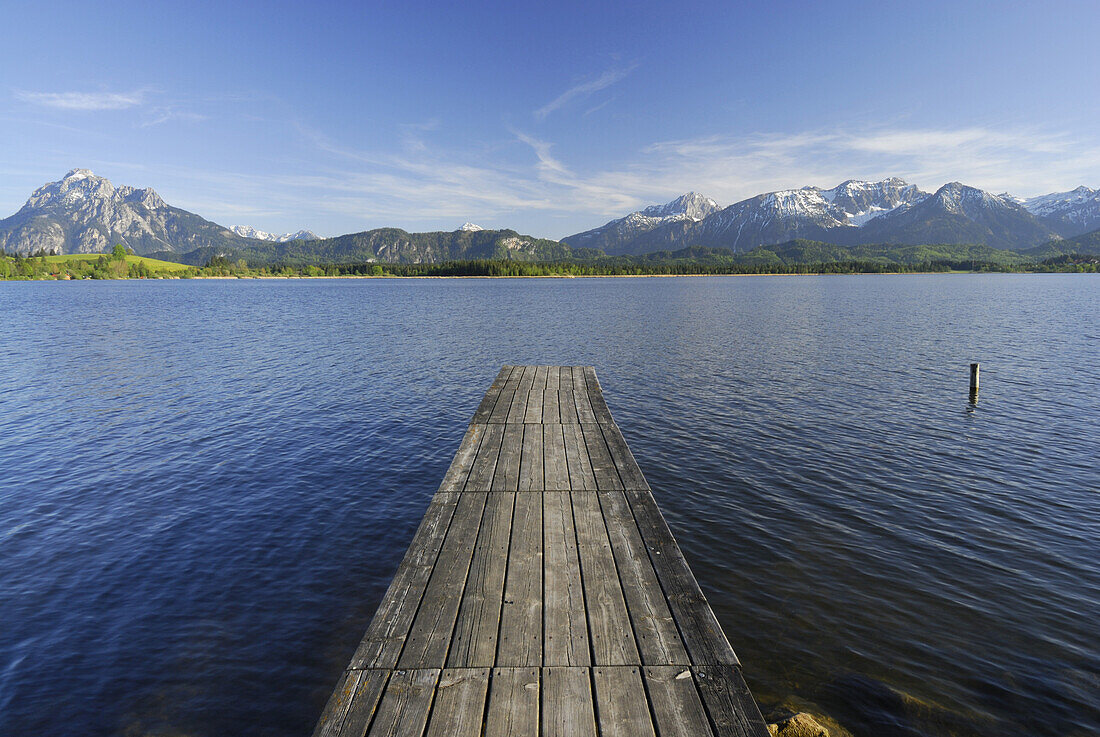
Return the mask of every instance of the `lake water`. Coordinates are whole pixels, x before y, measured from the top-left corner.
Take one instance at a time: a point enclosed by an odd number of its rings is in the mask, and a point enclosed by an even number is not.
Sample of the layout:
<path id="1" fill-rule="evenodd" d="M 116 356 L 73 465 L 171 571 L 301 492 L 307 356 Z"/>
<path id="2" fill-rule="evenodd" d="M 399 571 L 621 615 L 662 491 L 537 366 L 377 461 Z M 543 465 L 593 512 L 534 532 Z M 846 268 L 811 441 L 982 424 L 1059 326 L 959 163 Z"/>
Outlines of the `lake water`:
<path id="1" fill-rule="evenodd" d="M 483 393 L 503 363 L 588 364 L 597 368 L 608 402 L 764 707 L 793 698 L 814 703 L 859 735 L 1083 735 L 1100 733 L 1100 280 L 1084 274 L 531 280 L 356 280 L 1 283 L 0 309 L 0 735 L 307 735 L 367 625 Z M 982 389 L 976 405 L 968 401 L 968 362 L 982 361 Z"/>

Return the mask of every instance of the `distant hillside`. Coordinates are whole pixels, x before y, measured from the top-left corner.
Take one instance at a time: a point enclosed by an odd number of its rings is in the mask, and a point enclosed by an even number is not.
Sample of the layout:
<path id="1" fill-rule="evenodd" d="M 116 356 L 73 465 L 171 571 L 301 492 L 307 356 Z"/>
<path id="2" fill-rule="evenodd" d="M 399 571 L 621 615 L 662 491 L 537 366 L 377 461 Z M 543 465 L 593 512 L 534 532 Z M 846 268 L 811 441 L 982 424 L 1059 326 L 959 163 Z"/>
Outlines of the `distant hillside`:
<path id="1" fill-rule="evenodd" d="M 884 265 L 895 264 L 909 266 L 939 262 L 959 263 L 974 262 L 1012 266 L 1030 263 L 1031 259 L 1019 253 L 978 244 L 915 245 L 869 244 L 845 246 L 804 239 L 795 239 L 785 243 L 759 247 L 745 252 L 736 252 L 731 249 L 696 246 L 675 250 L 658 251 L 638 256 L 624 257 L 635 262 L 651 264 L 684 261 L 690 261 L 706 264 L 743 264 L 765 266 L 798 266 L 848 262 L 878 263 Z"/>
<path id="2" fill-rule="evenodd" d="M 267 263 L 306 264 L 347 263 L 423 263 L 483 259 L 502 259 L 524 261 L 551 261 L 592 258 L 604 254 L 590 249 L 574 249 L 555 241 L 522 235 L 512 230 L 459 230 L 448 232 L 411 233 L 397 228 L 384 228 L 364 232 L 310 241 L 291 241 L 283 243 L 253 241 L 238 247 L 197 249 L 176 257 L 189 264 L 202 265 L 215 256 L 222 256 L 232 261 L 243 259 L 251 265 Z"/>
<path id="3" fill-rule="evenodd" d="M 1100 255 L 1100 229 L 1095 231 L 1074 237 L 1060 240 L 1054 240 L 1024 252 L 1028 257 L 1038 260 L 1065 255 L 1077 254 L 1084 255 Z"/>

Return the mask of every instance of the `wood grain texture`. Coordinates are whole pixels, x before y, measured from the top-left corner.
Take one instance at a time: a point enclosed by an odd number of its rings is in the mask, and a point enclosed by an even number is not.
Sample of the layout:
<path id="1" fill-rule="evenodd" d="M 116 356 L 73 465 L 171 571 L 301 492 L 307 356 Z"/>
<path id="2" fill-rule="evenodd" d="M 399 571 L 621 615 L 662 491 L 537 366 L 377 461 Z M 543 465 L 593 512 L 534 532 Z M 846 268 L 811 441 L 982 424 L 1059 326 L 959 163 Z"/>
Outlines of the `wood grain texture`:
<path id="1" fill-rule="evenodd" d="M 484 737 L 537 737 L 539 729 L 540 675 L 538 668 L 495 668 L 492 673 L 488 706 L 486 714 Z"/>
<path id="2" fill-rule="evenodd" d="M 496 650 L 512 526 L 513 508 L 515 493 L 493 493 L 488 494 L 481 527 L 479 531 L 447 661 L 447 667 L 490 667 L 495 664 Z"/>
<path id="3" fill-rule="evenodd" d="M 544 489 L 544 463 L 543 440 L 543 426 L 539 424 L 525 424 L 523 428 L 523 436 L 518 483 L 518 490 L 523 491 L 540 491 Z"/>
<path id="4" fill-rule="evenodd" d="M 372 722 L 377 708 L 390 676 L 390 670 L 367 670 L 359 671 L 361 677 L 352 700 L 352 704 L 340 732 L 340 737 L 364 737 Z"/>
<path id="5" fill-rule="evenodd" d="M 497 666 L 540 666 L 542 661 L 542 609 L 543 603 L 542 494 L 518 493 L 515 498 L 512 543 L 509 553 L 497 655 Z"/>
<path id="6" fill-rule="evenodd" d="M 589 640 L 582 582 L 570 493 L 548 491 L 543 495 L 544 549 L 544 644 L 543 665 L 564 666 L 585 666 L 590 664 Z"/>
<path id="7" fill-rule="evenodd" d="M 503 439 L 493 476 L 491 488 L 495 491 L 518 491 L 524 424 L 509 423 L 503 426 Z"/>
<path id="8" fill-rule="evenodd" d="M 504 424 L 489 424 L 485 429 L 464 488 L 465 491 L 487 491 L 491 489 L 497 463 L 504 435 Z"/>
<path id="9" fill-rule="evenodd" d="M 619 580 L 602 513 L 595 494 L 573 493 L 572 497 L 574 517 L 593 661 L 593 665 L 638 665 L 639 658 L 629 616 Z"/>
<path id="10" fill-rule="evenodd" d="M 699 664 L 739 664 L 736 656 L 669 529 L 650 492 L 646 490 L 635 490 L 625 492 L 672 613 L 677 622 L 692 663 Z"/>
<path id="11" fill-rule="evenodd" d="M 421 603 L 398 662 L 398 668 L 442 668 L 448 652 L 474 549 L 468 541 L 476 539 L 481 523 L 487 494 L 462 494 L 459 499 L 445 540 L 422 598 Z"/>
<path id="12" fill-rule="evenodd" d="M 607 525 L 611 545 L 641 657 L 643 663 L 653 665 L 689 664 L 688 656 L 641 536 L 623 491 L 599 491 L 598 496 Z"/>
<path id="13" fill-rule="evenodd" d="M 661 737 L 692 737 L 711 734 L 711 727 L 690 669 L 683 666 L 646 666 L 642 670 L 658 732 Z"/>
<path id="14" fill-rule="evenodd" d="M 585 444 L 598 489 L 622 489 L 623 485 L 609 451 L 599 424 L 581 424 Z"/>
<path id="15" fill-rule="evenodd" d="M 598 488 L 581 426 L 577 424 L 570 425 L 563 425 L 563 437 L 565 445 L 567 469 L 570 481 L 570 488 L 574 491 L 594 491 Z"/>
<path id="16" fill-rule="evenodd" d="M 702 700 L 709 714 L 715 734 L 724 737 L 767 737 L 768 731 L 758 708 L 745 683 L 739 667 L 731 666 L 698 666 L 692 669 Z"/>
<path id="17" fill-rule="evenodd" d="M 462 491 L 466 484 L 487 426 L 483 424 L 470 424 L 438 490 L 455 492 Z"/>
<path id="18" fill-rule="evenodd" d="M 547 667 L 542 670 L 542 737 L 596 737 L 597 731 L 594 700 L 591 685 L 590 668 Z"/>
<path id="19" fill-rule="evenodd" d="M 632 667 L 597 667 L 593 668 L 599 726 L 601 737 L 656 737 L 639 668 Z"/>
<path id="20" fill-rule="evenodd" d="M 437 668 L 422 670 L 396 670 L 391 675 L 380 703 L 369 728 L 369 737 L 421 737 L 424 731 L 440 672 Z"/>
<path id="21" fill-rule="evenodd" d="M 428 737 L 480 737 L 482 729 L 489 682 L 489 668 L 457 669 L 449 668 L 442 671 L 436 687 L 435 696 L 426 733 Z"/>
<path id="22" fill-rule="evenodd" d="M 564 426 L 556 424 L 545 424 L 543 428 L 544 478 L 544 489 L 549 490 L 570 490 L 570 482 L 564 435 Z"/>

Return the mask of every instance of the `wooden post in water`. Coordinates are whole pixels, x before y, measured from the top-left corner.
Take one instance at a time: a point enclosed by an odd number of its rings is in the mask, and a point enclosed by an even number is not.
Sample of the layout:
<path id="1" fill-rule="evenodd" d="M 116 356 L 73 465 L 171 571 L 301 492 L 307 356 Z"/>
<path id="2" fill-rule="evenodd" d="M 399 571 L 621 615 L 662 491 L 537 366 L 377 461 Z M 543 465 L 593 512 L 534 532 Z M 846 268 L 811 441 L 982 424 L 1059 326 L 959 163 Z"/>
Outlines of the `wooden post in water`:
<path id="1" fill-rule="evenodd" d="M 980 364 L 975 362 L 970 364 L 970 392 L 977 392 L 979 388 L 979 376 Z"/>

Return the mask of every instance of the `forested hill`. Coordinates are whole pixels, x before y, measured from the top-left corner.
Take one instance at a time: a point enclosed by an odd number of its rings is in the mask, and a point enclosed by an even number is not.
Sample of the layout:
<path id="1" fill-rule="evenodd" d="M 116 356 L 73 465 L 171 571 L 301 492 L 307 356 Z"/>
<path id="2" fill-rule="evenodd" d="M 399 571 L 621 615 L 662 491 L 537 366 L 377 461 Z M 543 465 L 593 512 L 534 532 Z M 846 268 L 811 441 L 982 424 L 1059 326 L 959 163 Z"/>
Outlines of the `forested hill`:
<path id="1" fill-rule="evenodd" d="M 466 230 L 414 233 L 395 228 L 383 228 L 369 231 L 316 240 L 279 243 L 251 241 L 246 246 L 231 248 L 201 248 L 173 257 L 188 264 L 202 265 L 217 255 L 233 262 L 242 259 L 251 264 L 268 263 L 303 264 L 353 263 L 422 263 L 476 260 L 554 261 L 576 259 L 586 260 L 602 256 L 602 252 L 591 249 L 575 249 L 555 241 L 522 235 L 512 230 Z"/>

